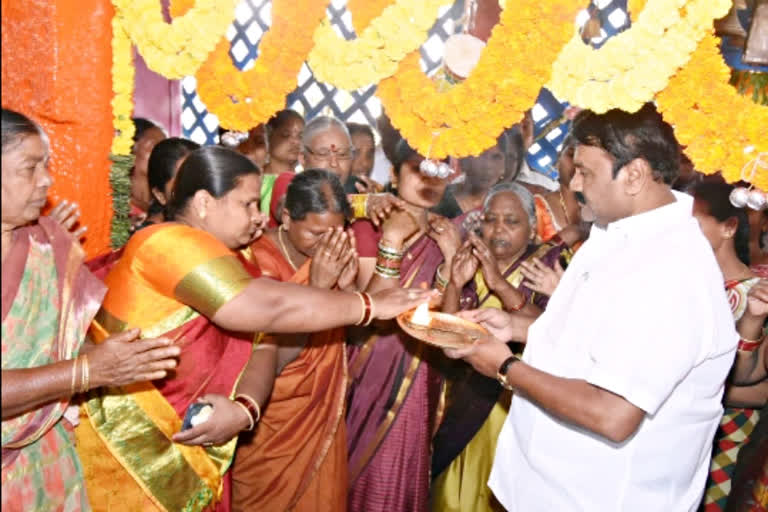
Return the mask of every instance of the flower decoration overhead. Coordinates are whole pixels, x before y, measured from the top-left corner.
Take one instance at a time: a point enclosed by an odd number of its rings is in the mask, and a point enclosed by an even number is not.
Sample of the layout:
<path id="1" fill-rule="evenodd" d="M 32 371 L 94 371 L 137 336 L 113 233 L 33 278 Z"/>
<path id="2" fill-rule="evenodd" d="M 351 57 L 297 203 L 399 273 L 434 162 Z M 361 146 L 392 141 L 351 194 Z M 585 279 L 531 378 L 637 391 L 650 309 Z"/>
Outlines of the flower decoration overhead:
<path id="1" fill-rule="evenodd" d="M 730 72 L 719 51 L 719 40 L 710 32 L 702 40 L 687 66 L 683 67 L 670 81 L 668 86 L 656 96 L 656 102 L 665 120 L 673 126 L 678 140 L 686 147 L 685 151 L 698 171 L 707 174 L 721 173 L 729 183 L 745 178 L 763 190 L 768 191 L 768 107 L 756 104 L 749 98 L 739 94 L 735 87 L 729 84 Z"/>
<path id="2" fill-rule="evenodd" d="M 387 7 L 362 30 L 355 39 L 347 41 L 338 35 L 328 19 L 324 19 L 314 34 L 314 46 L 309 55 L 307 61 L 317 79 L 341 89 L 352 90 L 376 83 L 385 78 L 390 76 L 397 70 L 398 64 L 406 55 L 420 47 L 427 40 L 429 28 L 433 25 L 441 7 L 451 5 L 454 0 L 397 0 Z"/>
<path id="3" fill-rule="evenodd" d="M 479 62 L 468 78 L 445 92 L 440 92 L 437 85 L 421 71 L 418 51 L 413 52 L 401 62 L 395 75 L 380 82 L 377 94 L 393 124 L 417 151 L 433 158 L 442 158 L 449 155 L 458 157 L 477 154 L 494 145 L 499 134 L 507 127 L 521 119 L 525 111 L 533 105 L 541 86 L 549 80 L 552 62 L 573 33 L 574 19 L 580 6 L 569 0 L 552 0 L 542 3 L 508 4 L 501 14 L 499 22 L 493 29 Z M 513 66 L 514 58 L 527 59 L 525 66 Z"/>
<path id="4" fill-rule="evenodd" d="M 300 69 L 313 44 L 312 35 L 324 16 L 329 0 L 272 0 L 272 26 L 263 36 L 259 46 L 259 55 L 252 68 L 241 72 L 234 64 L 229 54 L 230 42 L 224 37 L 196 74 L 198 85 L 197 91 L 207 108 L 219 118 L 222 127 L 240 131 L 247 131 L 261 123 L 265 122 L 276 112 L 284 108 L 287 96 L 296 86 Z"/>
<path id="5" fill-rule="evenodd" d="M 183 16 L 174 17 L 169 25 L 163 18 L 161 0 L 112 0 L 115 10 L 115 17 L 122 25 L 150 69 L 170 79 L 178 79 L 194 74 L 222 38 L 234 17 L 234 10 L 239 0 L 196 0 Z"/>
<path id="6" fill-rule="evenodd" d="M 385 8 L 392 4 L 393 0 L 347 0 L 346 9 L 351 13 L 353 28 L 358 35 L 364 30 L 373 19 L 380 15 Z"/>
<path id="7" fill-rule="evenodd" d="M 631 112 L 636 111 L 657 93 L 665 88 L 671 76 L 688 62 L 698 43 L 712 26 L 713 21 L 727 14 L 731 4 L 731 0 L 648 0 L 629 29 L 608 39 L 599 49 L 584 43 L 579 35 L 575 34 L 562 50 L 554 62 L 549 87 L 558 98 L 600 113 L 616 107 Z M 630 8 L 639 9 L 639 2 L 633 2 Z"/>

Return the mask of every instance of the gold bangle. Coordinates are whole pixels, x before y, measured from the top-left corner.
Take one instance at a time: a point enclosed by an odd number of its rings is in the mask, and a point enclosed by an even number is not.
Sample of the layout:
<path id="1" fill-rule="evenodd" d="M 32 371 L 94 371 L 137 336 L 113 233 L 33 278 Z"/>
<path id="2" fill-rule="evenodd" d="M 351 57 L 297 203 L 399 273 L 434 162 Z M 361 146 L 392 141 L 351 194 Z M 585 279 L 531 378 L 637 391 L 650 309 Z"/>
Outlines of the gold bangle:
<path id="1" fill-rule="evenodd" d="M 353 218 L 358 219 L 362 219 L 367 218 L 367 214 L 368 194 L 349 194 L 348 199 L 353 211 Z"/>
<path id="2" fill-rule="evenodd" d="M 368 321 L 365 324 L 365 326 L 369 326 L 375 318 L 375 304 L 372 297 L 368 294 L 365 295 L 368 297 L 368 305 L 370 309 L 367 311 L 369 315 Z"/>
<path id="3" fill-rule="evenodd" d="M 249 420 L 249 426 L 246 430 L 251 431 L 255 428 L 255 423 L 252 414 L 244 404 L 238 401 L 233 400 L 233 404 L 234 403 L 241 407 L 246 414 Z"/>
<path id="4" fill-rule="evenodd" d="M 76 385 L 77 367 L 80 356 L 77 356 L 73 361 L 72 373 L 72 377 L 70 391 L 70 397 L 75 395 L 76 391 L 77 391 L 75 387 Z"/>
<path id="5" fill-rule="evenodd" d="M 378 249 L 378 255 L 385 259 L 392 260 L 402 260 L 404 255 L 405 250 L 399 249 L 399 250 L 393 247 L 389 247 L 379 242 L 377 247 Z"/>
<path id="6" fill-rule="evenodd" d="M 436 284 L 439 290 L 441 287 L 443 291 L 448 287 L 449 281 L 443 277 L 441 272 L 441 268 L 444 268 L 442 264 L 437 268 L 436 273 Z"/>
<path id="7" fill-rule="evenodd" d="M 88 361 L 87 354 L 83 354 L 82 357 L 81 382 L 80 393 L 89 391 L 89 365 Z"/>
<path id="8" fill-rule="evenodd" d="M 360 318 L 356 323 L 355 325 L 362 325 L 363 322 L 365 318 L 366 309 L 367 309 L 365 301 L 362 292 L 357 291 L 359 292 L 354 292 L 356 296 L 360 299 L 361 305 L 361 313 Z"/>
<path id="9" fill-rule="evenodd" d="M 377 264 L 374 270 L 374 273 L 382 278 L 387 279 L 400 279 L 401 275 L 399 269 L 393 270 L 383 268 Z"/>
<path id="10" fill-rule="evenodd" d="M 235 399 L 241 398 L 247 401 L 252 405 L 255 412 L 255 418 L 253 418 L 254 423 L 256 423 L 260 420 L 261 414 L 260 406 L 257 401 L 248 395 L 244 394 L 237 394 Z M 253 412 L 252 415 L 253 417 Z"/>

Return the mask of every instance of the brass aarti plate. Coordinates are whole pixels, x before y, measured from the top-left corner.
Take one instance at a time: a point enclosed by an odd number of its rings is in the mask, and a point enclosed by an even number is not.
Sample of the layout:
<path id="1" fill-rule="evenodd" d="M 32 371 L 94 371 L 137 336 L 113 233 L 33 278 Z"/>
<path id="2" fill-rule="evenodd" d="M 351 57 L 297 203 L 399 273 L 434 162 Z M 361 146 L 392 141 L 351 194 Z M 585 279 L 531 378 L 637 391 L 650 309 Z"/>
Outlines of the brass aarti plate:
<path id="1" fill-rule="evenodd" d="M 397 317 L 398 323 L 405 332 L 415 338 L 430 344 L 443 348 L 462 348 L 472 344 L 477 340 L 487 338 L 492 335 L 481 325 L 450 314 L 431 311 L 422 311 L 413 310 L 403 313 Z M 414 322 L 414 313 L 416 313 L 418 321 Z"/>

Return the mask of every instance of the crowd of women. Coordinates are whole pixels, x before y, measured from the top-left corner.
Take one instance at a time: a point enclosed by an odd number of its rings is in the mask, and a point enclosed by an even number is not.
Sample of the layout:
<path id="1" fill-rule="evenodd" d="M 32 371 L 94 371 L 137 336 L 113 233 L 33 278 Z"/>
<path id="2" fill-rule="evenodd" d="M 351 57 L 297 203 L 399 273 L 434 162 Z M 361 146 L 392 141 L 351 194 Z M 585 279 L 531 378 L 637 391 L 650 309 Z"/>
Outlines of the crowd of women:
<path id="1" fill-rule="evenodd" d="M 453 170 L 447 179 L 423 171 L 425 159 L 382 118 L 380 143 L 371 128 L 321 116 L 307 122 L 295 111 L 285 110 L 243 136 L 222 133 L 222 146 L 203 146 L 167 134 L 149 120 L 136 120 L 131 201 L 132 236 L 125 246 L 86 262 L 78 240 L 84 234 L 76 204 L 62 202 L 42 217 L 50 184 L 48 138 L 37 123 L 20 113 L 2 109 L 2 510 L 60 510 L 469 511 L 502 511 L 487 485 L 497 439 L 513 394 L 465 363 L 405 334 L 391 318 L 426 301 L 448 313 L 491 307 L 528 317 L 540 316 L 573 254 L 589 234 L 591 213 L 572 189 L 574 142 L 567 138 L 557 162 L 559 187 L 553 192 L 519 180 L 526 149 L 532 142 L 529 120 L 503 133 L 495 146 L 476 156 L 433 163 Z M 768 371 L 764 312 L 768 294 L 768 218 L 765 212 L 733 207 L 728 198 L 733 187 L 719 180 L 696 177 L 681 184 L 694 198 L 694 213 L 719 262 L 735 320 L 755 336 L 741 343 L 713 452 L 711 476 L 702 503 L 702 510 L 749 510 L 768 486 Z M 388 184 L 371 178 L 378 143 L 392 166 Z M 525 345 L 511 341 L 512 350 L 521 352 Z"/>

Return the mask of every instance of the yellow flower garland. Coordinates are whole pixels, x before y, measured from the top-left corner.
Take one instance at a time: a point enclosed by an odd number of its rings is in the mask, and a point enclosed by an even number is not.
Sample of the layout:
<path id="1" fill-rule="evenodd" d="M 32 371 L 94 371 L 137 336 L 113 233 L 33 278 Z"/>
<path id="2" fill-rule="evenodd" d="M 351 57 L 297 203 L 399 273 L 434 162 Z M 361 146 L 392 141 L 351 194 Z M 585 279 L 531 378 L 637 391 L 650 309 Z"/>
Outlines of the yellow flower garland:
<path id="1" fill-rule="evenodd" d="M 124 28 L 144 59 L 149 68 L 169 79 L 177 79 L 194 74 L 223 36 L 234 17 L 237 0 L 196 0 L 194 6 L 183 16 L 175 17 L 169 25 L 163 18 L 160 0 L 112 0 L 115 10 L 115 17 L 121 21 Z"/>
<path id="2" fill-rule="evenodd" d="M 666 86 L 670 77 L 689 60 L 698 43 L 714 20 L 725 15 L 731 6 L 730 0 L 649 0 L 636 17 L 637 21 L 627 30 L 610 38 L 602 47 L 596 49 L 584 43 L 577 33 L 562 50 L 553 65 L 552 78 L 549 87 L 558 98 L 600 113 L 616 107 L 631 112 L 635 111 Z M 636 9 L 639 3 L 634 1 L 632 7 Z"/>
<path id="3" fill-rule="evenodd" d="M 729 83 L 730 71 L 719 51 L 719 41 L 710 31 L 699 44 L 688 65 L 680 70 L 670 81 L 666 89 L 656 96 L 656 102 L 664 118 L 674 127 L 677 138 L 686 147 L 685 151 L 694 164 L 696 170 L 706 174 L 720 172 L 729 183 L 742 179 L 742 169 L 747 170 L 746 179 L 750 178 L 749 172 L 757 157 L 762 153 L 762 162 L 768 161 L 768 137 L 766 133 L 768 125 L 768 107 L 758 105 L 742 95 Z M 768 172 L 763 169 L 756 172 L 752 179 L 752 184 L 768 192 Z"/>
<path id="4" fill-rule="evenodd" d="M 541 87 L 549 78 L 553 61 L 559 50 L 573 33 L 573 21 L 580 6 L 571 0 L 553 0 L 532 4 L 509 5 L 502 11 L 499 22 L 494 28 L 477 66 L 466 80 L 445 92 L 438 92 L 437 87 L 420 69 L 419 52 L 415 51 L 401 62 L 396 74 L 380 82 L 377 93 L 393 124 L 418 152 L 436 158 L 440 158 L 450 155 L 458 157 L 477 154 L 494 145 L 497 137 L 504 129 L 522 118 L 524 112 L 533 105 Z M 527 58 L 525 70 L 513 65 L 515 58 Z"/>
<path id="5" fill-rule="evenodd" d="M 133 110 L 133 95 L 135 75 L 135 69 L 133 63 L 133 48 L 129 37 L 118 18 L 114 17 L 112 21 L 112 51 L 113 57 L 111 74 L 114 95 L 111 102 L 113 117 L 113 125 L 115 132 L 110 152 L 115 155 L 130 155 L 132 146 L 135 128 L 131 118 Z"/>
<path id="6" fill-rule="evenodd" d="M 351 14 L 353 27 L 358 35 L 367 27 L 372 20 L 381 14 L 384 9 L 391 4 L 393 0 L 347 0 L 346 8 Z"/>
<path id="7" fill-rule="evenodd" d="M 274 0 L 272 6 L 272 26 L 263 36 L 259 46 L 259 55 L 253 67 L 247 71 L 241 71 L 236 68 L 229 55 L 230 42 L 223 38 L 209 57 L 196 73 L 198 93 L 208 109 L 218 117 L 222 127 L 245 132 L 261 123 L 265 122 L 276 112 L 285 107 L 286 97 L 296 86 L 301 66 L 313 45 L 312 34 L 324 16 L 329 0 Z"/>
<path id="8" fill-rule="evenodd" d="M 337 35 L 330 21 L 326 17 L 314 33 L 314 44 L 307 61 L 316 79 L 341 89 L 354 90 L 377 82 L 393 74 L 397 69 L 398 64 L 407 54 L 420 47 L 427 38 L 428 31 L 434 23 L 440 8 L 452 4 L 454 0 L 395 0 L 394 4 L 387 7 L 353 40 L 347 41 Z"/>

